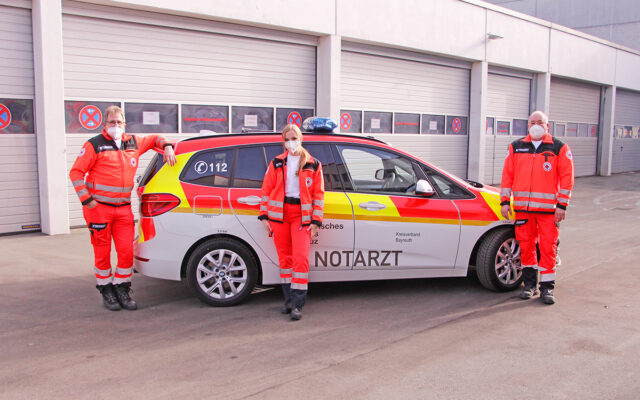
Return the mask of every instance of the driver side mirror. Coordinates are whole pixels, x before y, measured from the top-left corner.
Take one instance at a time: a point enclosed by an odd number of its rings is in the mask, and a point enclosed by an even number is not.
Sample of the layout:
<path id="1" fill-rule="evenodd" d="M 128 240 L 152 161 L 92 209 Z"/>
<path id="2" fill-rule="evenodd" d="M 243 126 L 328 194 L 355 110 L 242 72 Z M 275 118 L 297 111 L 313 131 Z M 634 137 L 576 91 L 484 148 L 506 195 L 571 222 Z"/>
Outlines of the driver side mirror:
<path id="1" fill-rule="evenodd" d="M 416 195 L 419 195 L 427 197 L 433 196 L 435 193 L 435 191 L 431 184 L 428 181 L 421 179 L 417 181 L 416 186 L 416 192 L 415 190 Z"/>

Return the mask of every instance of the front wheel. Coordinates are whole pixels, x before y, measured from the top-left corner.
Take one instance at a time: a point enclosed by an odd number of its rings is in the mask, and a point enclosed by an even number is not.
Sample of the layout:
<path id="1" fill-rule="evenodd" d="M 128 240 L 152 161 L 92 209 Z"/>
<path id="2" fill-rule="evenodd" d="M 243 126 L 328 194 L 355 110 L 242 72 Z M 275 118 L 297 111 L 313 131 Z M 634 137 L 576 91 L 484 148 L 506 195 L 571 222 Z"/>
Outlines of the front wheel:
<path id="1" fill-rule="evenodd" d="M 215 306 L 232 306 L 244 301 L 251 292 L 256 282 L 258 273 L 256 260 L 250 251 L 242 244 L 230 239 L 210 239 L 196 248 L 189 259 L 187 267 L 187 279 L 190 289 L 205 303 Z"/>
<path id="2" fill-rule="evenodd" d="M 481 284 L 488 289 L 495 291 L 510 291 L 520 286 L 522 279 L 522 268 L 520 258 L 520 247 L 518 242 L 515 238 L 515 232 L 511 229 L 503 229 L 490 232 L 483 240 L 478 250 L 476 265 L 476 273 Z"/>

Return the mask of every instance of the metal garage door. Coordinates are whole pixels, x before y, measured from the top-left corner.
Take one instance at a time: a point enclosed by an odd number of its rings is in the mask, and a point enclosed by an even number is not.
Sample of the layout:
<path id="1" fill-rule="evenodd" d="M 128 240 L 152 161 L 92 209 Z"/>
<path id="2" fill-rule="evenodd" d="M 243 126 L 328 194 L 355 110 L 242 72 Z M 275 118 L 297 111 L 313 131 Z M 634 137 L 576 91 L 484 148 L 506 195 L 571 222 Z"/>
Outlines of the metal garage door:
<path id="1" fill-rule="evenodd" d="M 86 100 L 123 103 L 127 113 L 127 103 L 157 103 L 176 107 L 178 122 L 184 105 L 210 105 L 218 107 L 254 107 L 274 110 L 279 107 L 315 108 L 316 66 L 316 51 L 317 39 L 295 34 L 278 32 L 209 21 L 71 2 L 64 2 L 63 13 L 65 96 L 67 100 Z M 94 134 L 67 134 L 68 165 L 71 166 L 83 142 Z M 69 197 L 71 226 L 83 225 L 81 207 L 73 189 L 69 184 Z M 181 124 L 176 122 L 177 128 L 164 134 L 172 140 L 193 136 L 181 133 Z M 139 174 L 144 171 L 152 155 L 148 154 L 140 161 Z"/>
<path id="2" fill-rule="evenodd" d="M 469 95 L 470 65 L 447 60 L 430 60 L 421 55 L 383 49 L 378 51 L 371 47 L 343 42 L 341 77 L 341 109 L 346 110 L 360 118 L 361 132 L 368 133 L 381 133 L 374 135 L 461 177 L 467 176 Z M 438 126 L 438 134 L 428 134 L 428 122 L 425 118 L 434 118 L 432 127 Z M 415 127 L 415 132 L 399 131 L 400 123 L 404 127 Z M 457 118 L 458 124 L 455 134 L 449 127 Z M 376 132 L 374 124 L 377 119 L 380 129 Z"/>
<path id="3" fill-rule="evenodd" d="M 33 122 L 34 83 L 31 9 L 0 5 L 0 29 L 1 33 L 0 50 L 2 54 L 0 58 L 0 233 L 17 232 L 40 229 L 39 195 L 36 144 Z"/>
<path id="4" fill-rule="evenodd" d="M 485 183 L 500 184 L 505 155 L 509 144 L 518 138 L 526 134 L 526 122 L 530 113 L 530 99 L 531 75 L 522 73 L 517 76 L 489 72 L 488 77 L 487 100 L 487 134 L 485 138 Z"/>
<path id="5" fill-rule="evenodd" d="M 597 152 L 599 128 L 599 120 L 601 88 L 595 85 L 571 81 L 552 77 L 551 82 L 549 119 L 553 126 L 553 134 L 570 146 L 573 156 L 576 176 L 590 176 L 596 174 Z"/>
<path id="6" fill-rule="evenodd" d="M 617 173 L 617 172 L 640 171 L 640 93 L 627 90 L 619 89 L 616 91 L 615 114 L 615 128 L 613 148 L 612 167 L 612 172 Z"/>

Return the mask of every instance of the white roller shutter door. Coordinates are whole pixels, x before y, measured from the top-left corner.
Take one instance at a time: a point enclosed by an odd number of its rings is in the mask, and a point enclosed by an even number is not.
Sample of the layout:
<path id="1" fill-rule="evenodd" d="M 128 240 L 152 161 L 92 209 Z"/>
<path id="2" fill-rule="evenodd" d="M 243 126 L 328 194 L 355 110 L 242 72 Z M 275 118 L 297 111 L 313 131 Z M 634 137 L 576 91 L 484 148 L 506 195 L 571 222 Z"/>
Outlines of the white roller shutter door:
<path id="1" fill-rule="evenodd" d="M 640 93 L 621 89 L 617 89 L 616 93 L 615 112 L 615 121 L 616 131 L 614 135 L 612 166 L 612 172 L 616 173 L 640 170 L 640 137 L 637 136 L 640 134 Z M 626 132 L 631 131 L 631 137 L 624 137 L 626 134 L 618 135 L 621 128 Z"/>
<path id="2" fill-rule="evenodd" d="M 341 57 L 341 109 L 351 109 L 372 111 L 469 116 L 469 93 L 470 73 L 469 69 L 353 51 L 343 50 Z M 400 134 L 386 135 L 376 134 L 375 136 L 463 178 L 467 176 L 468 135 L 452 135 Z"/>
<path id="3" fill-rule="evenodd" d="M 530 111 L 530 97 L 531 79 L 494 73 L 489 73 L 487 91 L 487 116 L 500 120 L 510 121 L 513 126 L 513 119 L 528 119 Z M 499 135 L 485 135 L 485 183 L 494 184 L 500 183 L 506 153 L 509 144 L 521 136 Z"/>
<path id="4" fill-rule="evenodd" d="M 39 229 L 40 220 L 36 138 L 35 134 L 0 133 L 0 233 L 18 232 Z M 7 99 L 29 99 L 33 102 L 34 94 L 34 80 L 31 9 L 12 7 L 0 5 L 0 30 L 2 39 L 0 43 L 0 98 Z M 1 110 L 4 123 L 8 120 L 5 108 Z"/>
<path id="5" fill-rule="evenodd" d="M 565 124 L 565 135 L 569 133 L 569 124 L 584 124 L 599 125 L 600 103 L 600 96 L 601 88 L 595 85 L 571 81 L 552 77 L 551 82 L 549 119 L 556 124 Z M 561 140 L 569 145 L 572 151 L 575 169 L 575 176 L 591 176 L 596 174 L 597 155 L 598 137 L 577 137 L 555 135 Z"/>
<path id="6" fill-rule="evenodd" d="M 65 96 L 66 100 L 92 100 L 181 104 L 203 104 L 231 106 L 288 107 L 315 108 L 316 66 L 316 39 L 288 33 L 293 39 L 289 43 L 284 33 L 271 34 L 267 31 L 188 18 L 75 3 L 65 2 L 63 21 L 64 47 Z M 67 134 L 68 165 L 70 168 L 82 144 L 93 135 Z M 69 197 L 71 226 L 84 225 L 81 208 L 74 190 L 69 183 Z M 138 176 L 143 173 L 153 155 L 150 151 L 139 161 Z M 169 140 L 194 136 L 188 134 L 165 135 Z M 134 212 L 137 218 L 137 195 L 132 198 Z M 240 36 L 255 31 L 260 38 Z M 213 25 L 226 33 L 207 31 Z"/>

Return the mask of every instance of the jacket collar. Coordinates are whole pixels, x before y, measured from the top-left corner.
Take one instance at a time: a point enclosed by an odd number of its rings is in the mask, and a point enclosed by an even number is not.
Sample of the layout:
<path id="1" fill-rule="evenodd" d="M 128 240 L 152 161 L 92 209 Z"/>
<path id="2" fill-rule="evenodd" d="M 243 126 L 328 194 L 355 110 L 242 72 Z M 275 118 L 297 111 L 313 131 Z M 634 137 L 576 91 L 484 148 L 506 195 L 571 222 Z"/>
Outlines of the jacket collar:
<path id="1" fill-rule="evenodd" d="M 288 156 L 289 152 L 287 149 L 285 152 L 281 154 L 276 156 L 276 158 L 283 160 L 286 160 L 287 156 Z M 307 159 L 307 163 L 312 163 L 314 159 L 309 153 L 309 158 Z"/>
<path id="2" fill-rule="evenodd" d="M 545 143 L 553 143 L 553 138 L 550 133 L 545 133 L 545 134 L 542 138 L 542 142 Z M 527 134 L 525 138 L 522 140 L 525 142 L 532 142 L 532 138 L 531 138 L 530 134 Z"/>
<path id="3" fill-rule="evenodd" d="M 110 135 L 105 131 L 107 130 L 103 128 L 102 132 L 101 133 L 102 135 L 106 140 L 113 141 L 113 140 Z M 123 132 L 121 139 L 123 143 L 131 139 L 131 136 L 126 133 Z"/>

